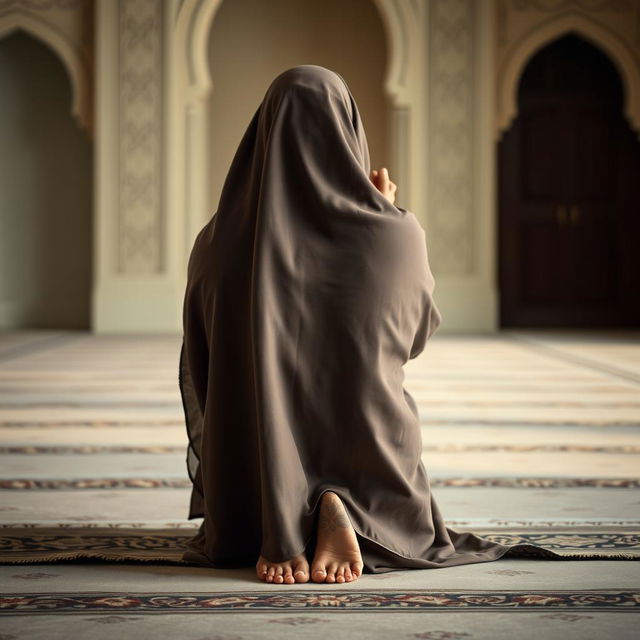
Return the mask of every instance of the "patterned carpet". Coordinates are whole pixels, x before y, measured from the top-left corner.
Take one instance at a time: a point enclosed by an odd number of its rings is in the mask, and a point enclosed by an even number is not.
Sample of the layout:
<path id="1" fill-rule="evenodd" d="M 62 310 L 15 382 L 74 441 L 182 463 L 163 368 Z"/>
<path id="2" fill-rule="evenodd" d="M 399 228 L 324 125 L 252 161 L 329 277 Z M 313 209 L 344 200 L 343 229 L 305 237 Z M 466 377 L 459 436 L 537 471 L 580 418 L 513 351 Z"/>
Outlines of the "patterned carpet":
<path id="1" fill-rule="evenodd" d="M 418 402 L 423 428 L 423 458 L 437 501 L 450 527 L 506 542 L 528 542 L 554 552 L 547 557 L 505 557 L 498 561 L 434 570 L 413 570 L 367 575 L 350 584 L 264 585 L 251 569 L 215 570 L 182 563 L 181 546 L 201 521 L 186 521 L 190 484 L 185 467 L 186 437 L 177 381 L 180 336 L 99 336 L 73 331 L 25 331 L 0 334 L 0 640 L 27 638 L 112 638 L 114 630 L 129 637 L 224 639 L 306 636 L 491 639 L 512 637 L 571 638 L 637 637 L 632 613 L 640 608 L 640 545 L 640 464 L 640 332 L 505 331 L 494 335 L 435 336 L 421 357 L 407 364 L 405 387 Z"/>

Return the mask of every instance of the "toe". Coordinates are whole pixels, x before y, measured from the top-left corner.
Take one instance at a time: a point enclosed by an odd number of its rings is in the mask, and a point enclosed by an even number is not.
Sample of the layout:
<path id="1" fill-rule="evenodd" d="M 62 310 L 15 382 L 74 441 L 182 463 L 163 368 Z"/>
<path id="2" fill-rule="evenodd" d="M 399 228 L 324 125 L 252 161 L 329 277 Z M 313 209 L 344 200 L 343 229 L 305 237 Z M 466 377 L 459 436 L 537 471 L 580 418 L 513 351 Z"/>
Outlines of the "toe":
<path id="1" fill-rule="evenodd" d="M 336 571 L 337 567 L 336 563 L 331 563 L 327 568 L 327 575 L 326 582 L 333 583 L 336 581 Z"/>
<path id="2" fill-rule="evenodd" d="M 353 577 L 351 571 L 349 567 L 346 567 L 344 571 L 344 575 L 346 583 L 347 582 L 349 582 L 353 580 Z"/>
<path id="3" fill-rule="evenodd" d="M 362 567 L 361 563 L 352 563 L 351 568 L 351 572 L 353 576 L 354 580 L 360 577 L 362 573 Z"/>
<path id="4" fill-rule="evenodd" d="M 290 566 L 286 566 L 283 574 L 284 582 L 288 584 L 291 584 L 295 582 L 295 580 L 292 573 L 292 567 Z"/>
<path id="5" fill-rule="evenodd" d="M 344 566 L 340 566 L 336 572 L 336 582 L 340 583 L 344 583 L 345 581 L 344 570 Z"/>
<path id="6" fill-rule="evenodd" d="M 274 582 L 280 584 L 283 582 L 283 573 L 284 569 L 282 565 L 278 565 L 276 569 L 274 578 Z"/>
<path id="7" fill-rule="evenodd" d="M 266 577 L 266 581 L 269 582 L 273 582 L 275 571 L 275 567 L 273 566 L 269 566 Z"/>
<path id="8" fill-rule="evenodd" d="M 263 580 L 266 576 L 268 568 L 266 563 L 265 563 L 260 562 L 256 567 L 256 571 L 259 578 Z"/>
<path id="9" fill-rule="evenodd" d="M 312 573 L 312 577 L 313 581 L 318 582 L 324 582 L 326 578 L 327 574 L 326 569 L 322 566 L 318 565 L 313 568 Z"/>
<path id="10" fill-rule="evenodd" d="M 297 582 L 307 582 L 309 579 L 308 572 L 308 568 L 304 563 L 300 563 L 295 566 L 295 570 L 293 574 L 294 577 Z"/>

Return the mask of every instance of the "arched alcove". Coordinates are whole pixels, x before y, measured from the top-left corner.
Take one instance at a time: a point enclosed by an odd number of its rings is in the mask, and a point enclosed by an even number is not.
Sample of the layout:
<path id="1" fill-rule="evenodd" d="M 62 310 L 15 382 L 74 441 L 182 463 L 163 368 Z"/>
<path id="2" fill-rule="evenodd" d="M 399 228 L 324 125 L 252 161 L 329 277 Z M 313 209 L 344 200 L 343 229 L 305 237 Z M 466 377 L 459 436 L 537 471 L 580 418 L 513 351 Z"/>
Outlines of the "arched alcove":
<path id="1" fill-rule="evenodd" d="M 171 159 L 172 173 L 169 189 L 170 208 L 175 213 L 171 218 L 176 230 L 172 236 L 181 248 L 178 268 L 184 281 L 186 261 L 194 236 L 211 215 L 210 155 L 207 135 L 212 95 L 215 91 L 209 61 L 209 37 L 211 26 L 221 6 L 221 0 L 182 0 L 171 19 L 174 25 L 172 43 L 169 134 L 173 151 Z M 424 7 L 416 3 L 398 2 L 394 0 L 369 0 L 368 16 L 373 9 L 378 13 L 384 35 L 387 56 L 379 82 L 390 106 L 387 125 L 389 158 L 388 165 L 394 172 L 403 204 L 421 213 L 424 196 L 424 148 L 420 143 L 424 130 L 422 81 L 424 69 L 424 39 L 421 31 L 424 19 Z M 254 59 L 245 61 L 248 66 L 255 64 Z M 356 90 L 359 81 L 352 78 Z M 247 15 L 246 20 L 254 21 L 253 16 Z M 368 111 L 364 101 L 363 111 Z M 256 102 L 255 95 L 249 102 Z"/>
<path id="2" fill-rule="evenodd" d="M 501 135 L 507 130 L 517 113 L 517 90 L 523 70 L 533 55 L 545 46 L 563 35 L 571 33 L 581 37 L 606 53 L 616 67 L 624 85 L 624 112 L 630 124 L 640 137 L 640 67 L 637 62 L 637 57 L 617 35 L 586 16 L 572 13 L 559 16 L 533 28 L 525 37 L 519 39 L 506 54 L 504 64 L 497 70 L 495 139 L 499 140 Z"/>
<path id="3" fill-rule="evenodd" d="M 12 30 L 11 34 L 0 40 L 0 137 L 3 142 L 0 148 L 0 260 L 0 323 L 3 327 L 58 328 L 87 329 L 90 325 L 90 291 L 92 276 L 92 145 L 71 112 L 73 86 L 66 68 L 51 48 L 22 30 Z"/>
<path id="4" fill-rule="evenodd" d="M 208 45 L 209 74 L 214 87 L 209 104 L 207 139 L 210 143 L 208 182 L 210 186 L 208 210 L 212 213 L 216 207 L 225 177 L 238 144 L 268 86 L 275 76 L 287 68 L 300 64 L 318 64 L 338 72 L 344 77 L 357 102 L 367 135 L 372 168 L 390 165 L 390 105 L 384 87 L 388 55 L 384 30 L 378 10 L 369 0 L 351 0 L 348 4 L 338 0 L 327 0 L 322 4 L 300 3 L 295 0 L 275 0 L 265 3 L 260 0 L 223 0 L 212 22 Z"/>
<path id="5" fill-rule="evenodd" d="M 223 0 L 184 0 L 180 3 L 175 19 L 175 41 L 177 69 L 189 90 L 186 99 L 190 101 L 198 101 L 211 90 L 212 86 L 208 57 L 208 39 L 212 24 Z M 420 34 L 419 11 L 413 3 L 398 3 L 394 0 L 368 0 L 379 13 L 386 34 L 388 58 L 385 67 L 384 89 L 395 102 L 408 106 L 412 104 L 415 98 L 411 87 L 412 77 L 411 57 L 419 45 Z"/>
<path id="6" fill-rule="evenodd" d="M 71 93 L 70 111 L 82 127 L 90 131 L 92 123 L 89 74 L 82 52 L 57 29 L 45 19 L 34 13 L 19 11 L 13 11 L 0 16 L 0 39 L 5 37 L 19 30 L 27 33 L 46 45 L 56 53 L 66 70 L 70 81 Z"/>
<path id="7" fill-rule="evenodd" d="M 499 271 L 501 302 L 501 327 L 609 327 L 634 326 L 640 315 L 636 292 L 640 284 L 637 251 L 628 241 L 640 233 L 637 211 L 640 206 L 640 191 L 637 180 L 640 163 L 640 144 L 623 111 L 624 85 L 618 68 L 604 50 L 590 40 L 570 31 L 542 47 L 528 60 L 517 86 L 517 114 L 498 143 L 499 229 Z"/>

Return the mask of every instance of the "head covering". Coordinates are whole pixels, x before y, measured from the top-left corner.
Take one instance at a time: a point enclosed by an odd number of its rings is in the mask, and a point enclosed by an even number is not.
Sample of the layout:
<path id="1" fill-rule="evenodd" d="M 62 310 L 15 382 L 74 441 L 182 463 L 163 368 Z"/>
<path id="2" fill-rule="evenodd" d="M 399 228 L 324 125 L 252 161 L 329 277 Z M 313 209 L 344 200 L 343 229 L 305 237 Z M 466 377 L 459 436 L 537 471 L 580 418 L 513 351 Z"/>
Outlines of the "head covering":
<path id="1" fill-rule="evenodd" d="M 214 566 L 242 566 L 257 562 L 259 554 L 276 563 L 304 552 L 315 539 L 316 511 L 322 493 L 330 489 L 341 497 L 360 543 L 365 571 L 377 572 L 404 567 L 424 568 L 493 560 L 509 548 L 468 533 L 460 534 L 446 528 L 432 496 L 423 463 L 419 417 L 415 401 L 403 387 L 403 364 L 420 353 L 442 320 L 433 298 L 434 279 L 429 266 L 424 231 L 414 214 L 391 203 L 371 182 L 368 142 L 355 100 L 341 75 L 318 65 L 299 65 L 274 78 L 239 144 L 223 187 L 217 211 L 196 237 L 190 256 L 183 312 L 184 335 L 180 358 L 180 384 L 190 442 L 187 463 L 193 486 L 189 518 L 204 517 L 200 530 L 189 543 L 183 559 Z"/>

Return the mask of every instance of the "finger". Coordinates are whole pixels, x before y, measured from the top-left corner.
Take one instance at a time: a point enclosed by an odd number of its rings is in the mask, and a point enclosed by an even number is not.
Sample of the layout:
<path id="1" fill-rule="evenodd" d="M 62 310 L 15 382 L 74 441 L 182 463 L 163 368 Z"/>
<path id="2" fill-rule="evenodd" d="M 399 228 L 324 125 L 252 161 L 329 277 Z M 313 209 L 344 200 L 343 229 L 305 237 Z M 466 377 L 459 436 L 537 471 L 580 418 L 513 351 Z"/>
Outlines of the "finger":
<path id="1" fill-rule="evenodd" d="M 388 172 L 386 168 L 382 168 L 380 175 L 380 190 L 385 194 L 389 188 L 389 177 Z"/>

